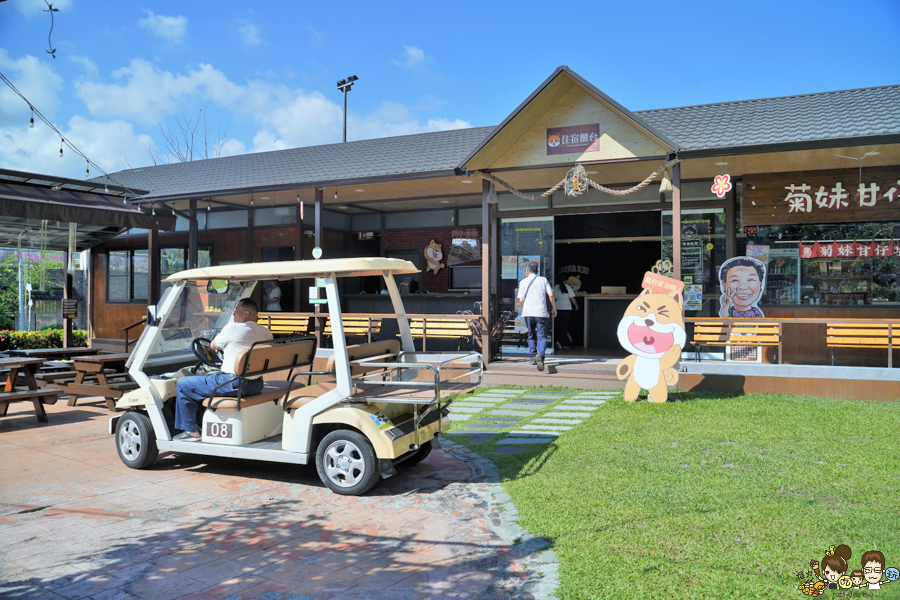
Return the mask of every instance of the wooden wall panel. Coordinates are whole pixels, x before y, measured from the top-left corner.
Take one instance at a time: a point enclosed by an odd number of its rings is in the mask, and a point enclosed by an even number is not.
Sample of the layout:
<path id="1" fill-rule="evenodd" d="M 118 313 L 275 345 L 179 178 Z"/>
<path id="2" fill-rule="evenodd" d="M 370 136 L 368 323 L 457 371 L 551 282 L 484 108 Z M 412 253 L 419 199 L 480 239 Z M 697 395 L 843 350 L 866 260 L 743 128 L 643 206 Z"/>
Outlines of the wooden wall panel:
<path id="1" fill-rule="evenodd" d="M 900 382 L 894 381 L 775 377 L 763 377 L 736 375 L 706 375 L 680 373 L 679 377 L 678 388 L 682 390 L 733 393 L 806 395 L 827 398 L 869 400 L 894 401 L 900 400 Z"/>

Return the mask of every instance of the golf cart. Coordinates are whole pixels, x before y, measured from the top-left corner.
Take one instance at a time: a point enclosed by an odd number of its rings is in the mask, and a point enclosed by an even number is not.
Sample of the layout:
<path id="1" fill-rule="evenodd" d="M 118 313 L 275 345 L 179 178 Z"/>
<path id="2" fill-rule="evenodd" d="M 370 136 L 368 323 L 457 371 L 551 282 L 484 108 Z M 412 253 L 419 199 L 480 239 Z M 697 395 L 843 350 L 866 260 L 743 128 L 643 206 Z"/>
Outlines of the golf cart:
<path id="1" fill-rule="evenodd" d="M 337 494 L 356 495 L 366 492 L 381 479 L 395 474 L 399 463 L 413 464 L 425 459 L 448 424 L 449 407 L 454 397 L 476 388 L 481 381 L 483 367 L 480 353 L 416 353 L 395 275 L 419 272 L 411 262 L 388 258 L 355 258 L 244 264 L 193 269 L 171 275 L 159 304 L 149 307 L 147 324 L 128 361 L 129 374 L 141 386 L 119 398 L 117 409 L 127 411 L 110 419 L 120 459 L 130 468 L 149 468 L 161 451 L 299 464 L 314 462 L 322 482 Z M 296 336 L 255 343 L 235 362 L 236 379 L 263 378 L 263 391 L 253 395 L 215 393 L 203 403 L 200 441 L 173 441 L 176 386 L 182 376 L 213 373 L 222 361 L 208 344 L 229 321 L 238 301 L 250 297 L 259 281 L 315 280 L 309 299 L 327 307 L 331 325 L 333 349 L 320 348 L 314 335 Z M 400 338 L 348 346 L 344 335 L 337 278 L 383 276 L 395 312 Z"/>

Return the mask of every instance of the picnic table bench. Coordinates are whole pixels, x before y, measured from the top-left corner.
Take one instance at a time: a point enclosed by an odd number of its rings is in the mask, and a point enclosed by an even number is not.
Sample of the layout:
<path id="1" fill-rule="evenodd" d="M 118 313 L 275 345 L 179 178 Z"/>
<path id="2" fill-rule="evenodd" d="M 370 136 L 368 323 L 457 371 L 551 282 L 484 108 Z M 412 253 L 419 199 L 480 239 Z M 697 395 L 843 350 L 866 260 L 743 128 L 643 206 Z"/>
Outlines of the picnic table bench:
<path id="1" fill-rule="evenodd" d="M 110 411 L 116 411 L 115 403 L 125 392 L 138 388 L 138 384 L 131 380 L 125 368 L 125 364 L 129 357 L 130 353 L 116 353 L 114 354 L 100 354 L 93 356 L 78 357 L 74 359 L 73 368 L 76 374 L 72 382 L 60 386 L 61 390 L 69 395 L 67 406 L 76 406 L 78 396 L 100 396 L 104 398 Z"/>
<path id="2" fill-rule="evenodd" d="M 14 357 L 39 358 L 48 360 L 59 359 L 71 359 L 78 356 L 83 356 L 100 354 L 102 350 L 98 348 L 80 347 L 73 347 L 69 348 L 43 348 L 29 349 L 9 350 L 8 353 Z"/>
<path id="3" fill-rule="evenodd" d="M 57 396 L 63 392 L 59 389 L 47 387 L 39 388 L 35 379 L 35 374 L 45 360 L 38 358 L 20 358 L 12 357 L 0 359 L 0 369 L 6 370 L 6 380 L 3 385 L 3 390 L 0 394 L 0 416 L 6 416 L 10 402 L 18 401 L 31 401 L 34 406 L 35 413 L 39 422 L 47 422 L 48 420 L 43 404 L 51 405 L 57 403 Z M 25 386 L 16 386 L 20 375 L 24 381 Z"/>

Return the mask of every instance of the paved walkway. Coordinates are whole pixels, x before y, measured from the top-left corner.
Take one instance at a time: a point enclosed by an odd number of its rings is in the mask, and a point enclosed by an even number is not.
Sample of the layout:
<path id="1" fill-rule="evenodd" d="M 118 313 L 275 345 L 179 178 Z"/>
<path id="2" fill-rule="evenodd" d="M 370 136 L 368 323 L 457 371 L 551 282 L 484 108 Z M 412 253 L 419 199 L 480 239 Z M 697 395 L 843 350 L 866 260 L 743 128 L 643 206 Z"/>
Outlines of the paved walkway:
<path id="1" fill-rule="evenodd" d="M 135 471 L 122 466 L 107 430 L 108 413 L 103 405 L 79 402 L 79 407 L 48 406 L 49 423 L 37 423 L 30 405 L 15 402 L 0 423 L 0 598 L 125 600 L 212 599 L 315 600 L 348 599 L 527 599 L 551 597 L 555 581 L 555 559 L 544 543 L 514 525 L 516 511 L 499 485 L 491 464 L 450 442 L 419 465 L 403 469 L 362 498 L 333 495 L 319 481 L 313 467 L 165 455 L 149 470 Z"/>

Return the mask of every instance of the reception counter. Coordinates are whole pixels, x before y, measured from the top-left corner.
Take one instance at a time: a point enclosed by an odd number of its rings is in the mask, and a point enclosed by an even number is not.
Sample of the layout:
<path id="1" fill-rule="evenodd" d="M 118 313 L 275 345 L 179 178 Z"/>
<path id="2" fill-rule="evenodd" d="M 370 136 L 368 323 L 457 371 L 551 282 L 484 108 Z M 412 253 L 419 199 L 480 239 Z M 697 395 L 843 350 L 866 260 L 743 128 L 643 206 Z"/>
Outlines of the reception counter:
<path id="1" fill-rule="evenodd" d="M 617 336 L 617 327 L 628 306 L 637 294 L 586 294 L 579 297 L 584 307 L 584 348 L 620 348 Z"/>

